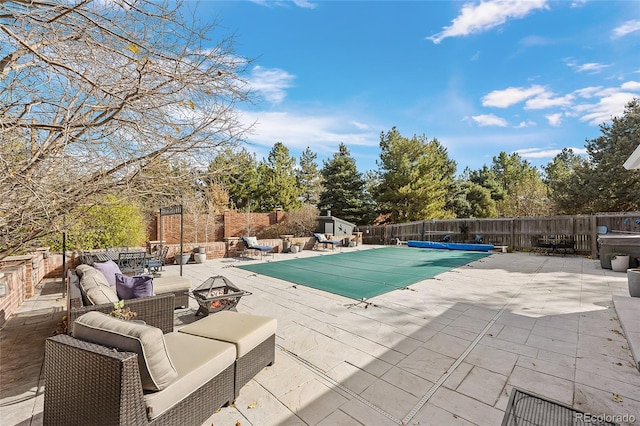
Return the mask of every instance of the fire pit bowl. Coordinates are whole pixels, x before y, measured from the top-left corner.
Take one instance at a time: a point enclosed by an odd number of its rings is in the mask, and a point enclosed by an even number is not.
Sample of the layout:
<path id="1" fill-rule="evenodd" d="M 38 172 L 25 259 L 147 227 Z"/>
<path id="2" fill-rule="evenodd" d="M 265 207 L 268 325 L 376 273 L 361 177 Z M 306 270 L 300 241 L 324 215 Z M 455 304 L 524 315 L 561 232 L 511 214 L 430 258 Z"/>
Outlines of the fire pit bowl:
<path id="1" fill-rule="evenodd" d="M 229 281 L 226 277 L 220 276 L 214 276 L 209 278 L 192 291 L 192 297 L 199 303 L 199 308 L 195 315 L 202 314 L 206 316 L 210 313 L 214 313 L 219 311 L 234 309 L 242 296 L 253 294 L 249 292 L 239 289 Z"/>

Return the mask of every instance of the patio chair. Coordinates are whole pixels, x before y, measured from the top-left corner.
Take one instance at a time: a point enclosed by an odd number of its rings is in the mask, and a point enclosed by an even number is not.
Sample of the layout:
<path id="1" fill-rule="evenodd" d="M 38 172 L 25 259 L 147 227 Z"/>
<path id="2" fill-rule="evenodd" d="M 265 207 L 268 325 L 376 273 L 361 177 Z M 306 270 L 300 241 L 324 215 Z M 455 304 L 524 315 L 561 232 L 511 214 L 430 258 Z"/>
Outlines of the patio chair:
<path id="1" fill-rule="evenodd" d="M 143 251 L 139 252 L 122 252 L 118 254 L 118 260 L 117 262 L 120 269 L 124 275 L 141 275 L 144 273 L 145 265 L 147 259 L 146 252 Z"/>
<path id="2" fill-rule="evenodd" d="M 331 245 L 332 250 L 335 250 L 334 249 L 337 244 L 339 248 L 342 246 L 342 241 L 338 240 L 331 240 L 327 239 L 325 235 L 320 233 L 313 233 L 314 237 L 316 241 L 314 248 L 316 248 L 321 244 L 323 244 L 325 249 L 327 248 L 327 245 Z"/>
<path id="3" fill-rule="evenodd" d="M 260 253 L 260 257 L 262 260 L 264 253 L 271 253 L 274 255 L 273 251 L 273 247 L 269 246 L 263 246 L 258 244 L 257 237 L 254 236 L 250 237 L 246 236 L 244 237 L 240 237 L 245 246 L 245 250 L 243 252 L 243 256 L 250 250 L 257 251 Z"/>
<path id="4" fill-rule="evenodd" d="M 154 257 L 146 260 L 145 265 L 149 272 L 156 273 L 164 269 L 167 254 L 168 256 L 169 246 L 165 246 L 158 249 Z"/>

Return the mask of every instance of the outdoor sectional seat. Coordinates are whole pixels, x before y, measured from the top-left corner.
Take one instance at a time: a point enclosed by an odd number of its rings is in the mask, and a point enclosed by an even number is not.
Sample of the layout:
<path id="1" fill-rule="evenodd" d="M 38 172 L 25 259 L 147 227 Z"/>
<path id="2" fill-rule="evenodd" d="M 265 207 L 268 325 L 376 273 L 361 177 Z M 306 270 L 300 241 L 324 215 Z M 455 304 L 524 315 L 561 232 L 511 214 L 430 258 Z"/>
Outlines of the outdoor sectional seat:
<path id="1" fill-rule="evenodd" d="M 239 392 L 238 365 L 245 359 L 252 364 L 243 370 L 252 372 L 245 383 L 266 366 L 274 362 L 275 336 L 260 341 L 265 334 L 274 331 L 275 319 L 230 312 L 231 316 L 221 317 L 218 326 L 224 327 L 237 321 L 244 326 L 235 329 L 243 336 L 238 343 L 231 343 L 218 339 L 181 332 L 163 334 L 161 330 L 148 325 L 118 319 L 102 313 L 90 312 L 75 321 L 73 335 L 59 335 L 47 339 L 45 349 L 45 376 L 44 425 L 79 425 L 98 424 L 123 425 L 200 425 L 219 408 L 234 401 Z M 216 328 L 216 314 L 201 320 Z M 239 357 L 238 347 L 249 351 Z"/>
<path id="2" fill-rule="evenodd" d="M 180 307 L 187 307 L 189 302 L 188 292 L 191 286 L 191 280 L 185 277 L 173 276 L 153 277 L 153 296 L 126 300 L 124 304 L 137 313 L 137 318 L 142 320 L 167 332 L 173 329 L 173 309 Z M 118 301 L 117 295 L 104 273 L 91 266 L 85 265 L 79 265 L 76 269 L 68 272 L 69 287 L 68 292 L 68 324 L 69 331 L 74 320 L 88 311 L 97 311 L 108 313 L 113 310 L 113 303 Z M 85 282 L 89 277 L 97 284 L 87 292 Z M 83 277 L 83 272 L 87 272 L 87 277 Z"/>
<path id="3" fill-rule="evenodd" d="M 88 312 L 95 311 L 109 314 L 114 308 L 113 302 L 118 301 L 117 295 L 112 289 L 101 287 L 91 294 L 91 299 L 81 288 L 81 268 L 68 271 L 68 288 L 67 297 L 68 309 L 67 313 L 68 331 L 72 331 L 73 324 L 76 319 Z M 159 328 L 164 334 L 173 330 L 174 322 L 175 296 L 172 292 L 153 296 L 127 300 L 124 305 L 137 313 L 136 319 L 142 320 L 152 326 Z"/>
<path id="4" fill-rule="evenodd" d="M 234 385 L 236 398 L 240 389 L 265 366 L 272 365 L 275 359 L 275 336 L 277 328 L 277 320 L 273 318 L 229 311 L 222 311 L 179 329 L 180 333 L 224 341 L 235 345 L 237 354 Z"/>

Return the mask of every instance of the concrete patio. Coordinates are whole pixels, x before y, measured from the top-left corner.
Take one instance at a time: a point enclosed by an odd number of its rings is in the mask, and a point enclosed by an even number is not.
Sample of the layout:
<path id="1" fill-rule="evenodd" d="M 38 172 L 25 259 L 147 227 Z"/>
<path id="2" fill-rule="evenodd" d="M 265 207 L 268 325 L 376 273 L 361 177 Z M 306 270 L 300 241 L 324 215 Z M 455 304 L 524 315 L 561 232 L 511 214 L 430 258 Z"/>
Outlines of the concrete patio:
<path id="1" fill-rule="evenodd" d="M 626 274 L 600 268 L 599 261 L 577 256 L 551 256 L 522 253 L 496 253 L 482 260 L 374 298 L 364 303 L 234 268 L 257 259 L 220 259 L 184 266 L 184 273 L 196 286 L 209 276 L 224 275 L 240 288 L 254 293 L 241 299 L 237 311 L 277 317 L 276 365 L 266 368 L 242 389 L 234 406 L 222 408 L 202 425 L 352 425 L 500 425 L 512 387 L 524 389 L 592 414 L 623 424 L 640 413 L 640 376 L 626 337 L 640 341 L 640 301 L 628 297 Z M 0 329 L 1 356 L 0 425 L 42 425 L 43 394 L 42 365 L 44 342 L 64 313 L 60 282 L 48 280 L 39 286 L 37 296 L 25 302 L 18 313 Z M 197 304 L 192 300 L 192 307 L 175 311 L 176 328 L 193 321 Z M 279 261 L 296 257 L 338 254 L 329 250 L 277 255 L 263 261 Z M 168 266 L 164 274 L 177 274 L 179 266 Z M 373 246 L 362 246 L 346 250 L 366 250 Z"/>

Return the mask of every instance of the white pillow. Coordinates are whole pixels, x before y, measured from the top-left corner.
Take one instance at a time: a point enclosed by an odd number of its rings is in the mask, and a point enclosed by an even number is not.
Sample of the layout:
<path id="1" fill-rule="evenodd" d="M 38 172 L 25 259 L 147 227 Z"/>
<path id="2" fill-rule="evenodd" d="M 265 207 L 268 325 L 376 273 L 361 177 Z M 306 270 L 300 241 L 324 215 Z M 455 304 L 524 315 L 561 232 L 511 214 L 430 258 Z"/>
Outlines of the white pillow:
<path id="1" fill-rule="evenodd" d="M 325 235 L 320 233 L 316 234 L 317 237 L 319 242 L 323 242 L 328 241 Z"/>
<path id="2" fill-rule="evenodd" d="M 257 237 L 253 236 L 254 237 L 245 237 L 246 239 L 246 241 L 249 247 L 257 246 L 258 244 L 258 242 Z"/>

